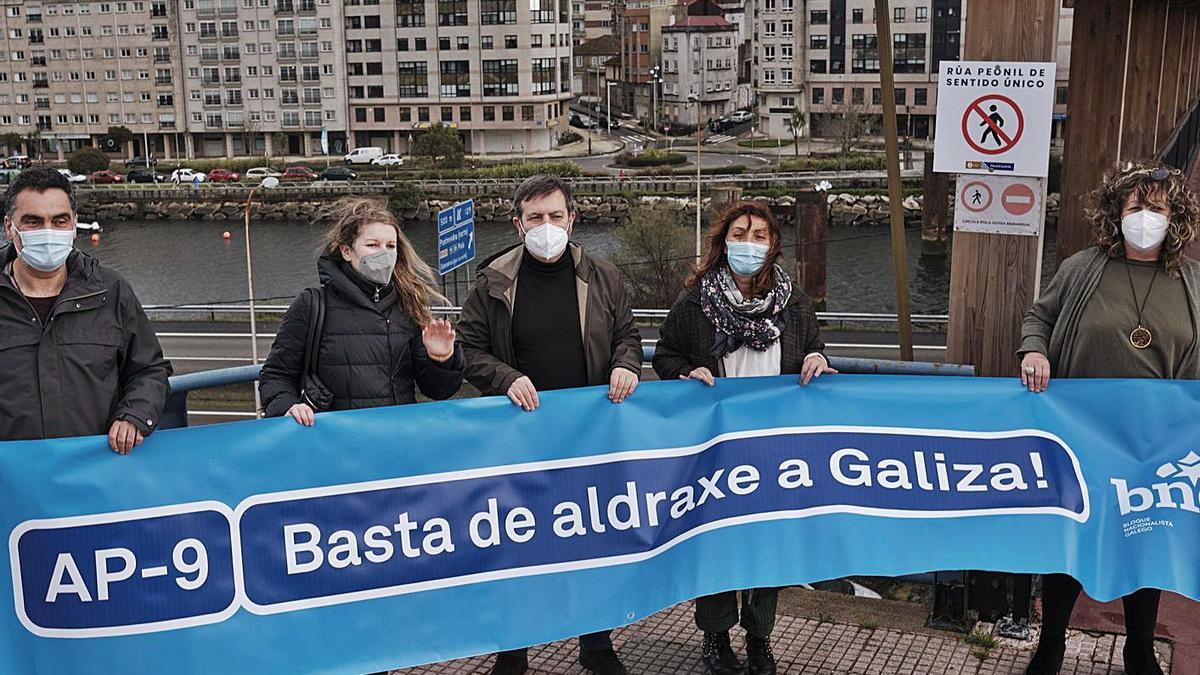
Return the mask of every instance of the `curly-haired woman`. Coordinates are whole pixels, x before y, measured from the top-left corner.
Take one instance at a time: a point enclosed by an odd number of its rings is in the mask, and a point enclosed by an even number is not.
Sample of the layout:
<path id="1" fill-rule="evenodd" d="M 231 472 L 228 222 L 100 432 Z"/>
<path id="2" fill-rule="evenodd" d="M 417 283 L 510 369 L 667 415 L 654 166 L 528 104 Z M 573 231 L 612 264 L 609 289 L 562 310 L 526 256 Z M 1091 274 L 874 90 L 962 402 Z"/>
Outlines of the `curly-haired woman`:
<path id="1" fill-rule="evenodd" d="M 1200 264 L 1185 257 L 1185 248 L 1193 240 L 1200 217 L 1200 207 L 1179 171 L 1155 165 L 1128 162 L 1109 172 L 1101 188 L 1093 193 L 1094 206 L 1087 215 L 1096 232 L 1097 244 L 1067 259 L 1022 323 L 1021 381 L 1031 392 L 1045 392 L 1051 377 L 1200 379 L 1200 360 L 1197 356 L 1197 327 L 1200 323 Z M 1081 584 L 1062 573 L 1043 576 L 1043 633 L 1026 675 L 1051 675 L 1059 672 L 1064 655 L 1066 630 Z M 1162 675 L 1152 648 L 1161 591 L 1143 588 L 1123 598 L 1127 635 L 1124 651 L 1125 671 L 1130 675 Z"/>

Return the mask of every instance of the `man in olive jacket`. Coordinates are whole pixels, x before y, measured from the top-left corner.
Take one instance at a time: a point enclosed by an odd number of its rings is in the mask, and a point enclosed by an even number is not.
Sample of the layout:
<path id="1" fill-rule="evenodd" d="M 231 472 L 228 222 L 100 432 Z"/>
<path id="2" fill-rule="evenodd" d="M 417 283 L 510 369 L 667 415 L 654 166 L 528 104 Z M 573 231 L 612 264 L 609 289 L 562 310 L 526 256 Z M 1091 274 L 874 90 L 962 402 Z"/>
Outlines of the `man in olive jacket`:
<path id="1" fill-rule="evenodd" d="M 618 269 L 609 263 L 589 257 L 580 246 L 568 242 L 576 211 L 568 184 L 554 177 L 536 176 L 525 181 L 516 191 L 514 225 L 524 244 L 505 251 L 480 266 L 476 282 L 465 302 L 457 328 L 466 360 L 465 378 L 487 395 L 504 395 L 527 412 L 539 407 L 538 391 L 608 384 L 608 399 L 619 404 L 636 389 L 642 365 L 641 341 Z M 587 669 L 601 675 L 620 675 L 626 672 L 612 647 L 608 630 L 580 637 L 580 663 Z M 493 675 L 518 675 L 528 668 L 526 649 L 500 653 L 492 671 Z"/>
<path id="2" fill-rule="evenodd" d="M 73 248 L 76 220 L 73 187 L 55 168 L 41 167 L 25 171 L 10 185 L 5 196 L 4 234 L 9 243 L 0 248 L 0 407 L 0 441 L 107 434 L 112 451 L 126 455 L 156 428 L 167 396 L 171 367 L 162 354 L 159 342 L 131 287 L 125 280 L 89 256 Z"/>

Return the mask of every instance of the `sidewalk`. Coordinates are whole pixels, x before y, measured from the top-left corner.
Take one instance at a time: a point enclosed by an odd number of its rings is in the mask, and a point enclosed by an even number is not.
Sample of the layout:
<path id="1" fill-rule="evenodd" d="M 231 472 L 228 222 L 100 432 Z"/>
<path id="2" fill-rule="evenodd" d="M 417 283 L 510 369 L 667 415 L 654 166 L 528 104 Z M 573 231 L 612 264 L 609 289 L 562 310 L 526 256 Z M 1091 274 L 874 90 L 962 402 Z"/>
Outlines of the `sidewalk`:
<path id="1" fill-rule="evenodd" d="M 585 158 L 616 153 L 623 149 L 624 145 L 619 139 L 587 130 L 570 127 L 569 131 L 579 134 L 584 140 L 562 146 L 558 146 L 551 150 L 538 152 L 492 153 L 481 155 L 468 155 L 467 160 L 484 161 L 519 161 L 523 159 L 527 161 L 536 161 L 560 159 Z M 592 141 L 592 153 L 588 155 L 588 143 L 587 139 L 590 134 Z"/>
<path id="2" fill-rule="evenodd" d="M 772 641 L 780 673 L 804 675 L 1022 675 L 1036 643 L 1020 643 L 1004 639 L 986 653 L 970 645 L 956 634 L 929 630 L 912 624 L 914 612 L 923 615 L 922 605 L 852 597 L 831 593 L 786 589 L 781 599 L 780 612 Z M 613 633 L 615 646 L 630 674 L 705 674 L 699 658 L 700 637 L 693 622 L 690 601 L 663 611 Z M 1121 657 L 1124 635 L 1071 630 L 1062 675 L 1120 675 L 1123 671 Z M 586 674 L 578 664 L 577 640 L 571 639 L 530 649 L 530 673 L 535 675 Z M 490 655 L 398 671 L 402 675 L 487 675 L 493 660 Z M 892 621 L 860 619 L 858 625 L 833 618 L 838 615 L 853 616 L 850 604 L 875 616 L 910 615 L 895 628 Z M 1192 675 L 1195 670 L 1171 670 L 1172 646 L 1160 640 L 1157 648 L 1164 672 L 1174 675 Z M 735 650 L 744 655 L 743 632 L 735 628 L 733 632 Z M 816 607 L 830 607 L 820 611 L 819 618 L 785 615 L 809 613 Z"/>

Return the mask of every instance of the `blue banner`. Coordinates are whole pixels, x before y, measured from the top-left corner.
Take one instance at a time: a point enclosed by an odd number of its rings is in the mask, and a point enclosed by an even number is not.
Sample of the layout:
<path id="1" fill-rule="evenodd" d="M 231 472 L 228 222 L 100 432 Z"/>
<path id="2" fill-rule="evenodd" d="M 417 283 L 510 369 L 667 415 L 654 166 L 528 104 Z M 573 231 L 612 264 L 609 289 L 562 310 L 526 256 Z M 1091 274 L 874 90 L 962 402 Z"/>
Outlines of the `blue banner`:
<path id="1" fill-rule="evenodd" d="M 311 430 L 284 419 L 158 432 L 128 457 L 113 455 L 102 438 L 0 443 L 0 524 L 9 534 L 9 611 L 0 620 L 0 669 L 6 672 L 63 672 L 81 667 L 129 672 L 367 672 L 534 644 L 622 625 L 689 598 L 729 589 L 796 584 L 849 575 L 896 575 L 944 569 L 1071 573 L 1096 597 L 1107 600 L 1149 585 L 1200 598 L 1200 426 L 1195 422 L 1200 383 L 1120 380 L 1055 381 L 1046 394 L 1029 394 L 1014 380 L 836 375 L 801 389 L 792 377 L 719 380 L 712 389 L 695 382 L 647 382 L 623 405 L 609 403 L 602 388 L 545 393 L 539 410 L 524 414 L 502 397 L 320 415 Z"/>

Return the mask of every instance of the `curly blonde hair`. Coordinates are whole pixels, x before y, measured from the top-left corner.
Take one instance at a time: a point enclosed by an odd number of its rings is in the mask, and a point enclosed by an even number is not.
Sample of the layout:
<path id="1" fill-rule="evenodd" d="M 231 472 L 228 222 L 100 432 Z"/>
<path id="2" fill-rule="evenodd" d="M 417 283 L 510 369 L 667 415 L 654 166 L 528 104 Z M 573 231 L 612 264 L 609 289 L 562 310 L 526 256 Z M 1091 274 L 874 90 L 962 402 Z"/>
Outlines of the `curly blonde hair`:
<path id="1" fill-rule="evenodd" d="M 448 301 L 437 289 L 435 271 L 421 259 L 402 231 L 399 222 L 382 201 L 359 197 L 349 197 L 338 200 L 322 211 L 321 220 L 333 220 L 333 225 L 325 235 L 322 248 L 327 254 L 339 256 L 341 246 L 353 247 L 362 227 L 375 223 L 380 223 L 393 227 L 397 234 L 397 261 L 392 273 L 401 307 L 419 326 L 424 327 L 432 322 L 431 304 L 447 305 Z"/>
<path id="2" fill-rule="evenodd" d="M 1106 172 L 1102 186 L 1091 194 L 1091 205 L 1086 212 L 1087 219 L 1094 228 L 1096 236 L 1096 244 L 1114 258 L 1125 256 L 1124 238 L 1121 227 L 1124 209 L 1130 193 L 1135 193 L 1140 204 L 1165 204 L 1171 210 L 1170 221 L 1159 259 L 1171 276 L 1178 278 L 1181 274 L 1180 270 L 1186 258 L 1186 248 L 1195 238 L 1200 220 L 1200 205 L 1181 171 L 1157 164 L 1138 161 L 1121 163 Z"/>

